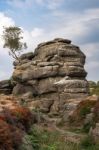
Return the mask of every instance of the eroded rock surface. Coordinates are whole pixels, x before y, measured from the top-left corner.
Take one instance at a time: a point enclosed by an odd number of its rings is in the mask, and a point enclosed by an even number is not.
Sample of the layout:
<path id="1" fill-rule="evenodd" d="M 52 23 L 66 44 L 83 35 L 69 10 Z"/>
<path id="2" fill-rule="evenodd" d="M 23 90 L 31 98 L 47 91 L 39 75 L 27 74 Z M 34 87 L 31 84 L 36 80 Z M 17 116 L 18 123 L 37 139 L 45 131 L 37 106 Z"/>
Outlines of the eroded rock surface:
<path id="1" fill-rule="evenodd" d="M 64 110 L 64 105 L 68 99 L 72 99 L 82 97 L 84 97 L 88 95 L 88 83 L 86 79 L 85 79 L 87 74 L 84 68 L 85 60 L 85 56 L 81 51 L 79 47 L 72 44 L 70 40 L 64 39 L 53 39 L 55 40 L 39 44 L 37 48 L 35 49 L 34 53 L 32 52 L 26 53 L 28 54 L 24 54 L 19 58 L 21 62 L 14 62 L 14 71 L 12 76 L 11 83 L 13 86 L 12 94 L 14 95 L 21 96 L 28 101 L 28 106 L 34 108 L 34 106 L 43 111 L 44 112 L 50 113 L 54 113 L 56 114 Z"/>
<path id="2" fill-rule="evenodd" d="M 0 81 L 0 95 L 1 93 L 6 94 L 11 94 L 13 87 L 10 80 L 2 80 L 4 81 Z"/>

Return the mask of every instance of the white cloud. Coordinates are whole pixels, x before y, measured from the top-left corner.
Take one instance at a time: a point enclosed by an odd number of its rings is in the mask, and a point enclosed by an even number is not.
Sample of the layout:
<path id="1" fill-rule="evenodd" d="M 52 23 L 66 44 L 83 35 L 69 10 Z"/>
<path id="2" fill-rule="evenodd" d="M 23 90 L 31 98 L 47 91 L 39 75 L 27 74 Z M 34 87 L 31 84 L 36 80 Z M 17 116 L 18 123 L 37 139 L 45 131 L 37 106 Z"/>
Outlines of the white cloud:
<path id="1" fill-rule="evenodd" d="M 47 4 L 48 8 L 53 10 L 54 9 L 55 9 L 61 6 L 64 0 L 54 0 L 50 1 L 52 0 L 47 0 Z M 45 0 L 45 1 L 46 1 L 46 0 Z"/>
<path id="2" fill-rule="evenodd" d="M 8 27 L 6 26 L 14 25 L 15 23 L 12 18 L 5 16 L 5 14 L 0 12 L 0 36 L 2 34 L 3 28 L 4 26 Z"/>
<path id="3" fill-rule="evenodd" d="M 73 39 L 74 40 L 78 38 L 78 40 L 80 35 L 80 38 L 87 34 L 87 33 L 91 32 L 92 28 L 92 26 L 88 26 L 88 23 L 93 21 L 94 20 L 99 19 L 99 9 L 89 9 L 91 10 L 87 10 L 81 14 L 80 12 L 80 14 L 76 13 L 72 14 L 74 13 L 67 13 L 69 12 L 61 14 L 61 12 L 59 14 L 60 19 L 59 20 L 61 23 L 62 24 L 58 23 L 58 22 L 56 23 L 60 25 L 59 26 L 55 24 L 53 25 L 55 26 L 57 31 L 62 34 L 64 35 L 62 36 L 66 36 Z M 58 11 L 57 14 L 58 16 Z M 54 13 L 55 15 L 55 12 Z M 60 16 L 61 15 L 61 18 Z"/>
<path id="4" fill-rule="evenodd" d="M 31 33 L 32 34 L 32 38 L 33 37 L 39 38 L 38 37 L 43 35 L 44 31 L 43 29 L 39 28 L 34 28 Z"/>
<path id="5" fill-rule="evenodd" d="M 99 53 L 99 43 L 87 43 L 89 44 L 85 44 L 81 45 L 82 48 L 84 52 L 88 58 L 93 58 L 94 55 Z"/>
<path id="6" fill-rule="evenodd" d="M 28 49 L 23 52 L 30 51 L 34 51 L 35 47 L 36 49 L 37 44 L 39 44 L 39 43 L 44 41 L 42 40 L 44 40 L 46 36 L 44 30 L 45 29 L 35 27 L 32 31 L 30 31 L 23 29 L 23 37 L 24 37 L 23 41 L 27 43 Z"/>
<path id="7" fill-rule="evenodd" d="M 98 16 L 99 9 L 89 9 L 91 10 L 87 10 L 82 14 L 63 13 L 63 12 L 54 11 L 52 15 L 56 15 L 57 13 L 57 17 L 60 16 L 60 20 L 59 18 L 49 26 L 49 28 L 44 29 L 35 27 L 32 31 L 24 30 L 25 34 L 25 41 L 26 39 L 28 45 L 28 42 L 30 46 L 30 42 L 32 46 L 33 46 L 35 42 L 33 41 L 39 41 L 35 43 L 47 40 L 57 37 L 61 37 L 68 38 L 74 41 L 74 42 L 79 41 L 79 36 L 80 38 L 82 37 L 89 32 L 90 32 L 91 28 L 85 24 L 90 20 L 92 20 L 98 18 L 99 14 Z M 25 3 L 29 2 L 30 3 L 34 1 L 41 3 L 45 2 L 45 0 L 29 0 L 31 1 L 25 0 Z M 46 0 L 46 3 L 60 3 L 63 1 L 59 0 L 54 0 L 52 1 Z M 17 3 L 18 5 L 18 1 L 20 3 L 23 3 L 23 1 L 18 0 L 12 0 L 12 1 Z M 94 46 L 94 43 L 93 44 Z"/>
<path id="8" fill-rule="evenodd" d="M 11 6 L 20 8 L 24 9 L 32 6 L 31 4 L 36 0 L 8 0 L 7 3 Z M 23 8 L 23 6 L 24 6 L 24 7 Z"/>
<path id="9" fill-rule="evenodd" d="M 64 0 L 23 0 L 25 1 L 21 0 L 8 0 L 8 2 L 7 0 L 8 4 L 14 7 L 23 8 L 21 9 L 25 8 L 29 8 L 33 6 L 33 4 L 37 3 L 37 4 L 47 7 L 49 9 L 55 9 L 59 7 L 60 7 Z"/>
<path id="10" fill-rule="evenodd" d="M 5 70 L 1 69 L 3 70 L 0 70 L 0 80 L 9 79 L 10 78 L 12 73 L 12 69 L 10 67 L 8 71 L 4 69 Z"/>
<path id="11" fill-rule="evenodd" d="M 0 21 L 0 27 L 5 26 L 14 25 L 15 23 L 12 18 L 10 18 L 6 16 L 5 15 L 4 13 L 0 12 L 0 19 L 1 23 Z"/>
<path id="12" fill-rule="evenodd" d="M 44 0 L 37 0 L 35 1 L 39 4 L 43 4 L 44 2 Z"/>
<path id="13" fill-rule="evenodd" d="M 62 12 L 61 14 L 57 12 L 57 15 L 61 15 L 60 20 L 55 22 L 53 23 L 55 24 L 51 24 L 51 29 L 50 27 L 45 29 L 35 27 L 32 31 L 24 31 L 25 35 L 25 42 L 26 40 L 29 46 L 31 50 L 32 49 L 39 43 L 45 41 L 50 40 L 57 37 L 61 37 L 70 39 L 74 42 L 72 43 L 79 43 L 79 39 L 82 40 L 83 40 L 84 35 L 89 34 L 90 31 L 92 27 L 91 26 L 87 26 L 86 23 L 87 22 L 90 20 L 92 20 L 98 17 L 97 11 L 98 13 L 99 9 L 90 9 L 92 10 L 88 10 L 83 14 L 79 14 L 75 15 L 71 14 L 66 14 L 65 16 Z M 88 57 L 93 57 L 95 50 L 97 54 L 99 49 L 99 44 L 97 43 L 88 43 L 80 45 L 82 49 L 87 56 Z"/>
<path id="14" fill-rule="evenodd" d="M 99 61 L 89 61 L 91 62 L 87 62 L 86 66 L 87 70 L 92 69 L 90 70 L 98 69 L 99 67 Z"/>
<path id="15" fill-rule="evenodd" d="M 85 12 L 87 12 L 87 14 L 86 18 L 90 20 L 91 19 L 96 18 L 94 19 L 99 19 L 99 8 L 95 8 L 93 9 L 89 9 Z M 90 16 L 90 17 L 89 18 L 89 16 Z"/>
<path id="16" fill-rule="evenodd" d="M 0 80 L 1 80 L 7 77 L 7 73 L 3 71 L 0 71 Z"/>
<path id="17" fill-rule="evenodd" d="M 0 12 L 0 80 L 2 80 L 10 77 L 11 69 L 13 68 L 10 68 L 10 59 L 8 59 L 9 55 L 8 57 L 8 50 L 7 49 L 3 49 L 3 41 L 2 37 L 3 31 L 3 26 L 6 27 L 15 25 L 15 23 L 13 19 L 9 17 L 7 17 L 4 13 Z M 10 70 L 7 69 L 8 67 L 9 69 Z"/>
<path id="18" fill-rule="evenodd" d="M 7 49 L 3 50 L 3 41 L 2 37 L 3 31 L 3 27 L 6 27 L 15 25 L 15 23 L 12 18 L 5 16 L 5 14 L 0 12 L 0 55 L 4 55 L 8 53 L 8 50 Z"/>

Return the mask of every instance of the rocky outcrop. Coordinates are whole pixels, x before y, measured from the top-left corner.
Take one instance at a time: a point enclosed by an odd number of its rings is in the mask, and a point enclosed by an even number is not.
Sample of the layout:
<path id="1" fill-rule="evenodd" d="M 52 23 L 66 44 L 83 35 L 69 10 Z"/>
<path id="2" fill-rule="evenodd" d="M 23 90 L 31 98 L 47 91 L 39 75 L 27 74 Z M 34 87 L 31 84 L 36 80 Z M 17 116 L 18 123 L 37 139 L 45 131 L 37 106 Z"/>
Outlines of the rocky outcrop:
<path id="1" fill-rule="evenodd" d="M 85 78 L 87 74 L 84 68 L 85 60 L 85 56 L 81 51 L 79 47 L 72 44 L 70 40 L 62 39 L 55 39 L 55 40 L 39 44 L 37 48 L 35 49 L 34 53 L 30 53 L 24 54 L 19 58 L 21 60 L 18 62 L 14 62 L 14 69 L 15 67 L 12 77 L 11 82 L 14 87 L 12 93 L 15 95 L 20 95 L 26 98 L 31 98 L 31 102 L 29 99 L 29 106 L 33 106 L 34 105 L 39 108 L 43 109 L 43 111 L 56 113 L 57 112 L 62 111 L 64 104 L 68 99 L 82 97 L 86 96 L 88 93 L 88 83 Z M 47 107 L 44 109 L 42 108 Z"/>
<path id="2" fill-rule="evenodd" d="M 13 87 L 11 84 L 11 81 L 9 80 L 2 80 L 4 81 L 0 81 L 0 95 L 1 93 L 6 94 L 11 94 Z"/>

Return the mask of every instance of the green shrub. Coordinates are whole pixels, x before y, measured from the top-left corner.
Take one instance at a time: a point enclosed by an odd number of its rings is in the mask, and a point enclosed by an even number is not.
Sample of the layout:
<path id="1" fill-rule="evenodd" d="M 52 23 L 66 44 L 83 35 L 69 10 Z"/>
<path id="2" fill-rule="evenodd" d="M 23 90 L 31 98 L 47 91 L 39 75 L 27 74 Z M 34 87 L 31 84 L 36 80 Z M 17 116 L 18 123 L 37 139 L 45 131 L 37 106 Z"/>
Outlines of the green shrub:
<path id="1" fill-rule="evenodd" d="M 97 86 L 96 82 L 92 81 L 88 81 L 90 89 L 91 88 L 93 88 Z"/>
<path id="2" fill-rule="evenodd" d="M 39 134 L 35 128 L 32 128 L 29 133 L 28 138 L 31 143 L 31 144 L 33 148 L 33 150 L 40 150 L 39 143 L 39 138 L 40 138 Z"/>
<path id="3" fill-rule="evenodd" d="M 90 95 L 95 95 L 93 94 L 99 95 L 99 82 L 96 86 L 92 87 L 90 87 Z"/>
<path id="4" fill-rule="evenodd" d="M 92 94 L 94 94 L 99 95 L 99 87 L 97 87 L 92 90 Z"/>
<path id="5" fill-rule="evenodd" d="M 91 136 L 87 136 L 86 138 L 82 140 L 80 144 L 81 148 L 88 149 L 91 147 L 95 146 L 95 143 L 92 137 Z"/>
<path id="6" fill-rule="evenodd" d="M 86 133 L 88 133 L 90 129 L 92 126 L 93 125 L 89 122 L 90 123 L 84 124 L 82 131 Z"/>
<path id="7" fill-rule="evenodd" d="M 55 132 L 49 131 L 45 131 L 47 130 L 40 131 L 40 129 L 35 129 L 37 128 L 33 127 L 32 128 L 28 135 L 27 136 L 27 141 L 28 139 L 27 144 L 28 142 L 31 146 L 32 145 L 33 150 L 79 150 L 78 147 L 78 145 L 70 142 L 68 142 L 64 140 L 64 136 L 62 135 L 58 132 L 54 131 Z M 22 150 L 28 150 L 25 145 L 23 145 Z"/>
<path id="8" fill-rule="evenodd" d="M 86 115 L 90 113 L 91 107 L 90 106 L 87 106 L 83 107 L 80 111 L 80 115 L 81 117 L 85 117 Z"/>
<path id="9" fill-rule="evenodd" d="M 95 145 L 93 138 L 89 136 L 82 140 L 80 144 L 77 144 L 72 142 L 66 141 L 65 137 L 63 137 L 65 136 L 59 133 L 60 132 L 52 131 L 42 130 L 38 128 L 32 127 L 32 128 L 28 135 L 27 136 L 27 141 L 28 139 L 27 144 L 28 142 L 31 146 L 32 144 L 32 149 L 35 150 L 99 150 L 99 145 Z M 29 149 L 25 147 L 25 144 L 23 149 L 22 147 L 22 150 L 29 150 Z"/>

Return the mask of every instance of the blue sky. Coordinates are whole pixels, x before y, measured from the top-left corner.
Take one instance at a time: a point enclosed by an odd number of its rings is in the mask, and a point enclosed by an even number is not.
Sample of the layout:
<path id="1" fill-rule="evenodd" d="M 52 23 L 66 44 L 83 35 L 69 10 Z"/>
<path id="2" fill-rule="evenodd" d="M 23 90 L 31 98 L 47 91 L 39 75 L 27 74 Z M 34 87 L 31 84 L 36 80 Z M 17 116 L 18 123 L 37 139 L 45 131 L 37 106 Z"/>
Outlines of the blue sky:
<path id="1" fill-rule="evenodd" d="M 9 57 L 7 49 L 3 49 L 3 42 L 1 37 L 3 28 L 3 26 L 7 26 L 14 25 L 18 26 L 22 28 L 24 32 L 24 39 L 27 43 L 28 47 L 28 51 L 33 51 L 37 44 L 44 41 L 51 40 L 58 37 L 66 38 L 72 40 L 73 44 L 79 45 L 81 49 L 86 55 L 87 56 L 85 69 L 87 70 L 88 74 L 87 79 L 89 80 L 93 80 L 98 81 L 99 79 L 99 1 L 97 0 L 82 0 L 84 1 L 76 0 L 0 0 L 0 55 L 0 80 L 5 79 L 10 77 L 12 72 L 13 72 L 13 67 L 12 63 L 13 61 L 11 57 Z"/>

